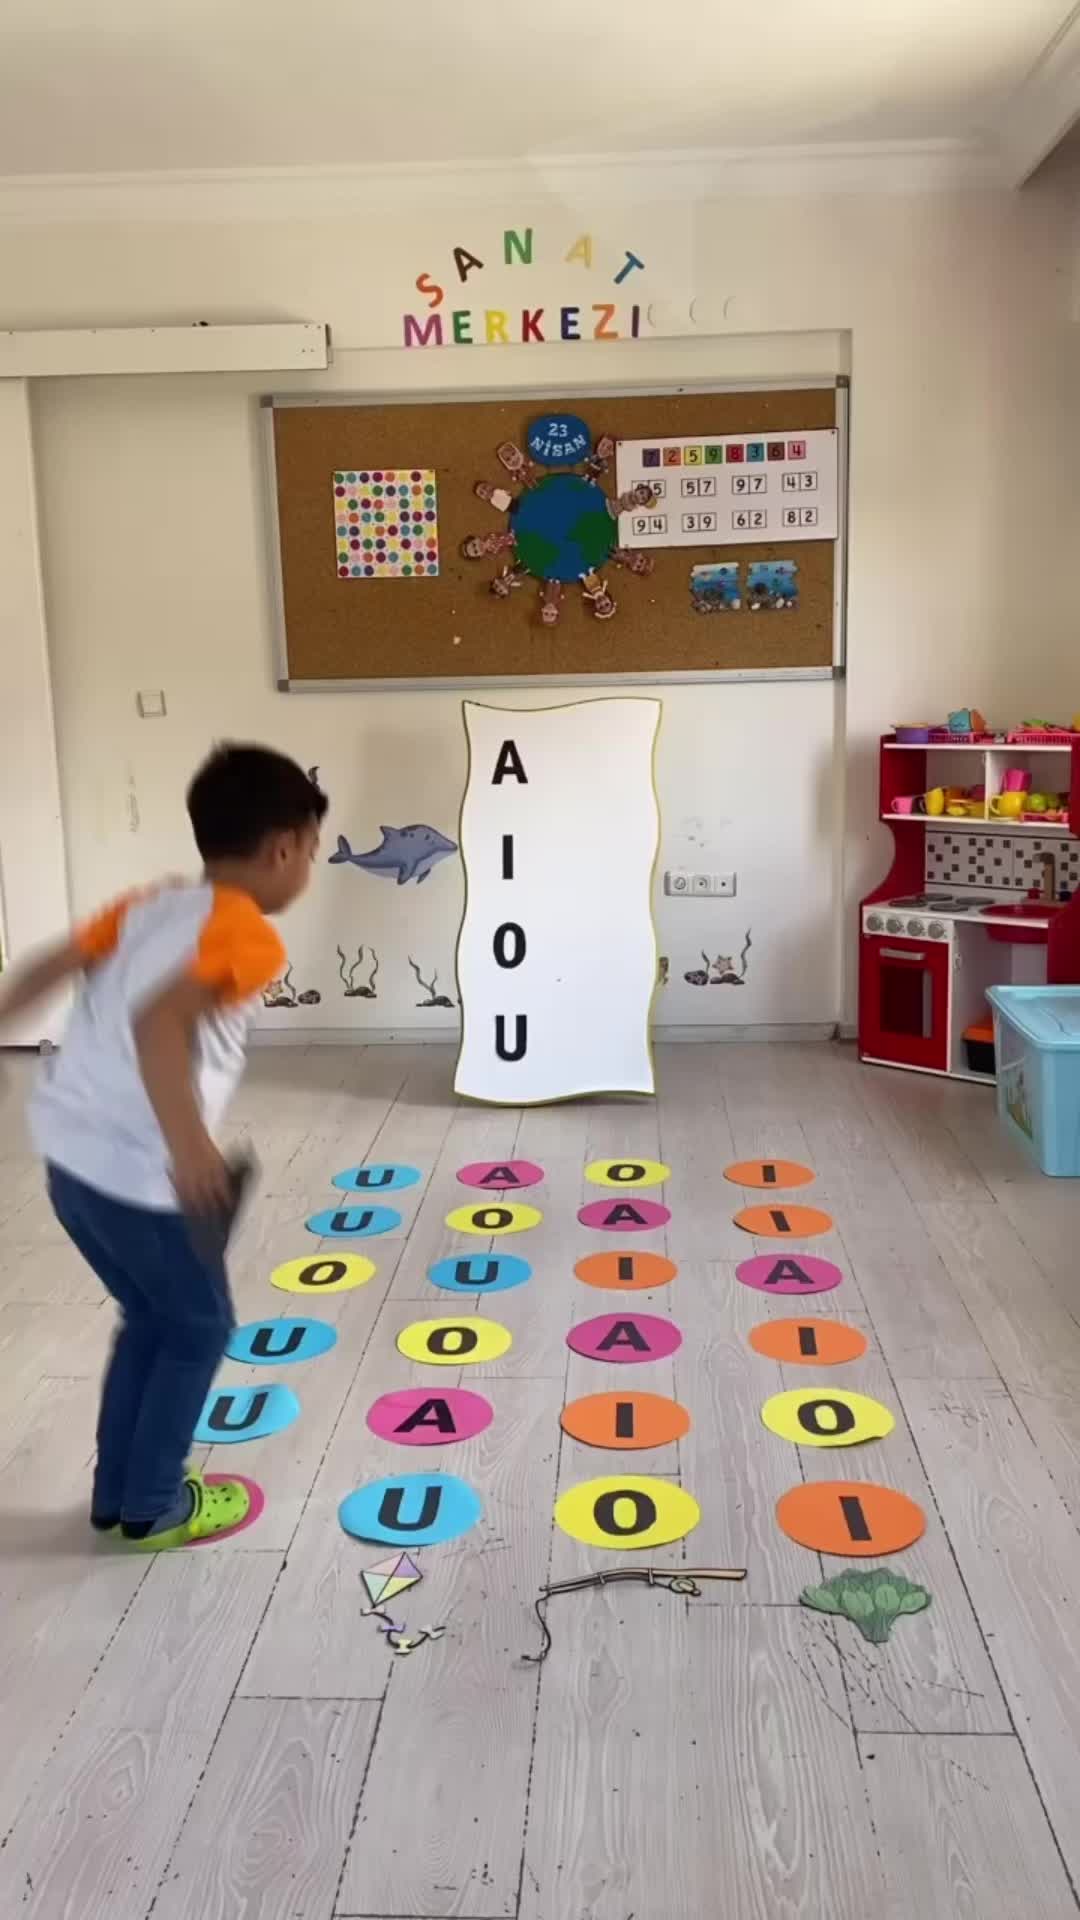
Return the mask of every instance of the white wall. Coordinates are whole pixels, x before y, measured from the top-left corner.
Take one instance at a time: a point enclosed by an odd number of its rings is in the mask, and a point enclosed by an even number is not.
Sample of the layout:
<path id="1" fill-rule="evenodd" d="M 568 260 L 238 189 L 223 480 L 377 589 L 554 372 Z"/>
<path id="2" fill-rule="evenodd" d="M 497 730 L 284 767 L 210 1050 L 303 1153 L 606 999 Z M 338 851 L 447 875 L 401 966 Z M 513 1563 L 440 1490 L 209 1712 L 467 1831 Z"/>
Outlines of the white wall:
<path id="1" fill-rule="evenodd" d="M 659 904 L 660 941 L 675 982 L 659 999 L 664 1024 L 822 1022 L 852 1008 L 853 903 L 879 873 L 888 842 L 874 819 L 875 737 L 891 723 L 973 700 L 995 715 L 1080 705 L 1068 658 L 1073 627 L 1069 490 L 1078 478 L 1065 402 L 1070 355 L 1068 210 L 1059 189 L 1043 184 L 1024 194 L 709 202 L 672 221 L 672 296 L 692 290 L 724 337 L 401 353 L 373 344 L 396 336 L 416 272 L 444 261 L 450 243 L 497 245 L 505 225 L 557 223 L 560 255 L 589 220 L 554 206 L 474 210 L 463 218 L 410 211 L 408 244 L 370 223 L 49 227 L 0 231 L 2 324 L 77 324 L 139 319 L 314 318 L 331 322 L 338 356 L 330 375 L 290 381 L 292 389 L 364 392 L 580 387 L 814 374 L 852 368 L 853 413 L 848 685 L 840 697 L 826 684 L 667 689 L 658 773 L 665 835 L 661 863 L 739 870 L 735 902 Z M 329 830 L 366 846 L 381 822 L 425 821 L 453 834 L 465 765 L 457 694 L 280 696 L 273 692 L 254 394 L 269 383 L 224 379 L 45 383 L 35 395 L 47 589 L 66 827 L 75 907 L 188 858 L 181 799 L 184 779 L 213 736 L 238 733 L 269 738 L 319 767 L 335 801 Z M 406 955 L 450 982 L 461 895 L 456 863 L 444 862 L 419 890 L 328 867 L 288 929 L 298 982 L 324 994 L 313 1020 L 427 1029 L 454 1016 L 417 1010 Z M 382 959 L 379 1002 L 340 999 L 333 947 L 374 941 Z M 681 982 L 700 950 L 738 952 L 748 925 L 754 938 L 747 987 L 701 990 Z M 590 224 L 630 243 L 663 213 L 610 207 Z M 162 686 L 169 702 L 164 722 L 138 719 L 134 691 Z M 566 285 L 563 268 L 537 270 L 530 298 Z"/>

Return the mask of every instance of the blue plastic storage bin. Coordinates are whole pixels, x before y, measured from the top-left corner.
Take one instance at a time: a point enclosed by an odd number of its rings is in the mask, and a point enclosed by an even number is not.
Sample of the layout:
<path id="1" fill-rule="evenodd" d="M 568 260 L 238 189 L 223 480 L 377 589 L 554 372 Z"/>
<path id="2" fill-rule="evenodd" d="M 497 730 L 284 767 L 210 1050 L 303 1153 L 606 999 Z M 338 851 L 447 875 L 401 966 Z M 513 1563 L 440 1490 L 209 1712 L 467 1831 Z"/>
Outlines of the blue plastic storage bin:
<path id="1" fill-rule="evenodd" d="M 997 1101 L 1000 1123 L 1037 1161 L 1043 1173 L 1053 1176 L 1080 1176 L 1080 987 L 1033 987 L 1001 986 L 988 989 L 993 1010 L 997 1072 Z"/>

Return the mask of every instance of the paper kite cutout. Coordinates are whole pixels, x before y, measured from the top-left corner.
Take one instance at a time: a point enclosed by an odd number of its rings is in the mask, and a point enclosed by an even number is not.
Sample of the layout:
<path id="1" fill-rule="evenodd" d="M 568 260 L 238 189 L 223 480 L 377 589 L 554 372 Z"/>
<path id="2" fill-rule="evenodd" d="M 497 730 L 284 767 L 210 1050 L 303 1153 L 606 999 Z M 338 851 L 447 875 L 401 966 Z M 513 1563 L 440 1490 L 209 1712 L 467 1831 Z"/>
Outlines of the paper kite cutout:
<path id="1" fill-rule="evenodd" d="M 416 1584 L 422 1579 L 421 1571 L 407 1554 L 397 1554 L 389 1557 L 363 1570 L 360 1576 L 372 1606 L 364 1612 L 373 1612 L 378 1607 L 385 1604 L 392 1598 Z"/>

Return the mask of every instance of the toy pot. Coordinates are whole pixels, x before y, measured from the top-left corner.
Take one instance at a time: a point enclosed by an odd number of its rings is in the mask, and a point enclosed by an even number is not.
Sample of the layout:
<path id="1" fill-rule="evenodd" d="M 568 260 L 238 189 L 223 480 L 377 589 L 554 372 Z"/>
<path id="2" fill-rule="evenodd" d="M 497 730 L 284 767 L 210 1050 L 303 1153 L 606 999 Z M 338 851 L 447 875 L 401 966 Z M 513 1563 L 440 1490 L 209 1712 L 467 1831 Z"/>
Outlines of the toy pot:
<path id="1" fill-rule="evenodd" d="M 1025 793 L 1031 788 L 1031 773 L 1022 769 L 1008 769 L 1004 774 L 1001 791 L 1005 793 Z"/>

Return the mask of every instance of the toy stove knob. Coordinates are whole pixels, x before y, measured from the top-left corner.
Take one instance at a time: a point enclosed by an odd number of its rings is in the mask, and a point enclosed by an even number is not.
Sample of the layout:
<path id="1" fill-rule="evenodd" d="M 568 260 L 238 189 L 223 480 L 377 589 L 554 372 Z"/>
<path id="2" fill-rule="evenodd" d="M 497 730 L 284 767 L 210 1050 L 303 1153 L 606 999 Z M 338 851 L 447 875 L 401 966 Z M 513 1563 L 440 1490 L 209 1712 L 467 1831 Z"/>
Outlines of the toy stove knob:
<path id="1" fill-rule="evenodd" d="M 871 932 L 879 932 L 882 930 L 884 923 L 880 915 L 876 913 L 870 913 L 867 918 L 866 923 L 867 930 Z"/>
<path id="2" fill-rule="evenodd" d="M 890 916 L 885 922 L 886 931 L 891 934 L 901 934 L 903 931 L 903 922 L 894 916 Z"/>
<path id="3" fill-rule="evenodd" d="M 907 923 L 907 933 L 912 936 L 917 937 L 921 936 L 924 932 L 924 924 L 919 918 L 910 918 Z"/>
<path id="4" fill-rule="evenodd" d="M 934 940 L 939 940 L 947 937 L 947 926 L 943 923 L 939 921 L 933 921 L 928 924 L 927 932 L 929 937 Z"/>

